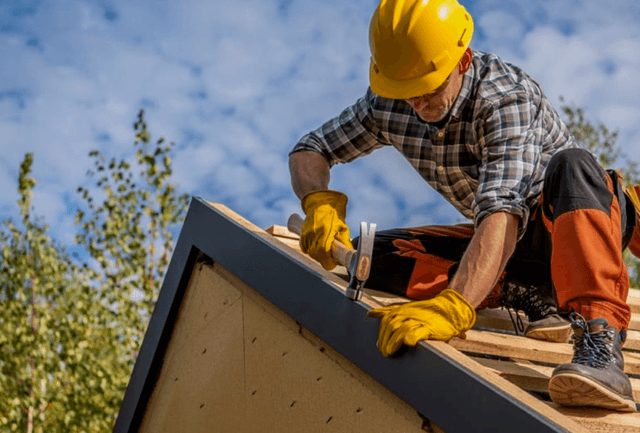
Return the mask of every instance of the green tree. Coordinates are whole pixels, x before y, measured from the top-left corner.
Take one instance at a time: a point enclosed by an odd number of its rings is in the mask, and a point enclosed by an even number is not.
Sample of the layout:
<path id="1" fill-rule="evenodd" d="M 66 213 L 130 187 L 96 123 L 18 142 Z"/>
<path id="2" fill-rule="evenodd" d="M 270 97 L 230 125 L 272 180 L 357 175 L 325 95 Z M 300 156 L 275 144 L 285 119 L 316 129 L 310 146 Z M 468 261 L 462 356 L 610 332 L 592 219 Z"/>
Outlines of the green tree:
<path id="1" fill-rule="evenodd" d="M 640 183 L 640 164 L 624 154 L 617 142 L 619 135 L 618 131 L 610 131 L 601 121 L 596 124 L 586 118 L 583 108 L 573 105 L 563 105 L 561 109 L 565 116 L 565 122 L 579 145 L 592 151 L 598 158 L 603 167 L 617 170 L 622 173 L 627 187 Z M 630 276 L 632 287 L 640 288 L 640 260 L 626 250 L 623 254 Z M 622 161 L 623 166 L 617 165 Z M 563 103 L 564 99 L 560 98 Z"/>
<path id="2" fill-rule="evenodd" d="M 0 268 L 0 387 L 7 397 L 0 399 L 1 430 L 34 432 L 103 431 L 110 427 L 109 417 L 113 418 L 118 409 L 114 406 L 122 396 L 115 394 L 107 380 L 112 373 L 109 359 L 113 356 L 105 345 L 113 336 L 113 330 L 108 324 L 110 313 L 94 296 L 89 286 L 86 273 L 75 265 L 67 254 L 47 235 L 48 227 L 32 214 L 32 190 L 36 183 L 30 175 L 33 155 L 27 154 L 20 168 L 18 193 L 21 221 L 16 224 L 11 219 L 4 221 L 0 236 L 0 248 L 3 260 Z"/>
<path id="3" fill-rule="evenodd" d="M 84 246 L 98 265 L 90 268 L 92 281 L 96 284 L 98 290 L 117 313 L 120 329 L 119 341 L 126 349 L 128 362 L 135 359 L 150 316 L 152 312 L 173 249 L 173 231 L 183 222 L 189 198 L 187 194 L 178 194 L 171 180 L 172 170 L 171 152 L 175 142 L 167 143 L 163 137 L 152 144 L 142 109 L 134 126 L 136 136 L 134 145 L 139 147 L 136 153 L 136 173 L 127 159 L 106 158 L 100 151 L 94 150 L 89 154 L 94 160 L 94 169 L 87 173 L 94 180 L 101 199 L 99 204 L 89 188 L 77 188 L 87 207 L 77 211 L 76 222 L 82 227 L 76 238 L 77 244 Z"/>
<path id="4" fill-rule="evenodd" d="M 18 193 L 21 219 L 17 224 L 11 219 L 3 220 L 0 236 L 0 386 L 5 396 L 0 401 L 0 431 L 39 432 L 96 432 L 112 430 L 172 249 L 173 233 L 183 220 L 188 196 L 177 194 L 171 180 L 171 150 L 174 144 L 165 144 L 162 138 L 152 145 L 142 110 L 134 127 L 138 149 L 133 165 L 124 159 L 107 161 L 99 151 L 91 151 L 95 169 L 87 173 L 94 186 L 78 188 L 85 206 L 77 214 L 79 229 L 76 242 L 86 248 L 91 261 L 86 264 L 77 263 L 48 234 L 48 227 L 38 218 L 33 216 L 32 191 L 37 181 L 31 176 L 32 154 L 26 155 L 20 169 Z"/>

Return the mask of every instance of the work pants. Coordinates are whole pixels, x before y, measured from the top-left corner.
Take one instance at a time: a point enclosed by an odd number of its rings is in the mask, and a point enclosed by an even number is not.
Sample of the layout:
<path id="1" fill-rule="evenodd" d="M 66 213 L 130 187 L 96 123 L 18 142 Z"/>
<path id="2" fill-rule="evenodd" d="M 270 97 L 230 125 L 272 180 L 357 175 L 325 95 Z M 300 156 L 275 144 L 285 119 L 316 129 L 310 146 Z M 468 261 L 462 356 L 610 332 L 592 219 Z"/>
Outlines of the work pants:
<path id="1" fill-rule="evenodd" d="M 524 284 L 538 286 L 551 281 L 555 290 L 560 311 L 577 311 L 589 320 L 602 317 L 619 329 L 627 329 L 630 318 L 630 309 L 626 302 L 629 286 L 629 277 L 621 254 L 634 234 L 637 218 L 632 202 L 625 194 L 617 172 L 604 170 L 590 153 L 583 149 L 569 149 L 557 153 L 551 160 L 545 173 L 542 195 L 536 207 L 532 209 L 525 233 L 519 241 L 498 283 L 478 308 L 498 308 L 502 279 L 514 280 Z M 474 233 L 474 227 L 470 223 L 450 226 L 430 226 L 387 230 L 376 233 L 370 276 L 367 282 L 367 288 L 396 294 L 418 300 L 430 299 L 446 288 Z"/>

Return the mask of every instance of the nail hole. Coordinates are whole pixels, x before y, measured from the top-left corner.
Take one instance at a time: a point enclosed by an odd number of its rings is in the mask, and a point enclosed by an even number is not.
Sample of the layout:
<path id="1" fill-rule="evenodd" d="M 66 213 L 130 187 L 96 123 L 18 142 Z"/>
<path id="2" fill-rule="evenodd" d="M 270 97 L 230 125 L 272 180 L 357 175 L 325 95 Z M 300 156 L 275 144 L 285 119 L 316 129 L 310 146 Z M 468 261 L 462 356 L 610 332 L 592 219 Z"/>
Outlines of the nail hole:
<path id="1" fill-rule="evenodd" d="M 174 381 L 178 381 L 178 377 L 177 376 L 174 380 Z"/>
<path id="2" fill-rule="evenodd" d="M 319 348 L 320 352 L 324 352 L 325 350 L 325 348 L 323 347 L 321 347 Z"/>
<path id="3" fill-rule="evenodd" d="M 327 420 L 326 422 L 327 424 L 332 420 L 332 416 L 330 416 Z"/>
<path id="4" fill-rule="evenodd" d="M 201 404 L 200 407 L 201 410 L 204 406 L 204 404 Z"/>
<path id="5" fill-rule="evenodd" d="M 257 337 L 254 337 L 251 342 L 252 343 L 254 343 L 257 339 Z"/>
<path id="6" fill-rule="evenodd" d="M 252 396 L 256 394 L 257 392 L 257 390 L 254 390 L 251 394 Z"/>
<path id="7" fill-rule="evenodd" d="M 357 408 L 356 411 L 356 413 L 362 413 L 363 411 L 363 409 L 361 408 Z"/>
<path id="8" fill-rule="evenodd" d="M 207 350 L 206 348 L 205 348 L 202 353 L 203 354 L 205 354 Z"/>
<path id="9" fill-rule="evenodd" d="M 317 378 L 316 381 L 321 381 L 322 380 L 322 376 L 321 376 Z"/>
<path id="10" fill-rule="evenodd" d="M 288 355 L 288 352 L 283 352 L 282 356 L 284 357 Z"/>
<path id="11" fill-rule="evenodd" d="M 290 407 L 293 407 L 295 405 L 296 401 L 295 400 L 291 403 Z"/>

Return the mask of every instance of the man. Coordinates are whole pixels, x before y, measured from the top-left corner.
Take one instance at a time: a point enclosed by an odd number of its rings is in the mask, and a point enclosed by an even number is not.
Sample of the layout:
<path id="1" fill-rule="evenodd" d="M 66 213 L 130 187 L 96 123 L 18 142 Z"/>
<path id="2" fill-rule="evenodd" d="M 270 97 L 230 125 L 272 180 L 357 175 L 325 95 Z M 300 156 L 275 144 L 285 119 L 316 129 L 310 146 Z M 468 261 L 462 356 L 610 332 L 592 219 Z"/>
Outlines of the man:
<path id="1" fill-rule="evenodd" d="M 289 155 L 292 185 L 306 215 L 301 238 L 301 247 L 329 270 L 336 265 L 329 253 L 333 239 L 351 245 L 345 220 L 347 197 L 328 188 L 331 165 L 348 162 L 383 146 L 395 146 L 425 180 L 475 224 L 387 231 L 377 234 L 368 287 L 403 294 L 418 301 L 371 310 L 368 315 L 381 319 L 378 347 L 384 356 L 391 356 L 402 344 L 413 345 L 424 339 L 449 340 L 474 326 L 477 307 L 503 305 L 526 311 L 531 322 L 526 334 L 532 338 L 565 340 L 567 328 L 574 333 L 574 359 L 556 368 L 550 382 L 550 395 L 557 404 L 590 405 L 624 411 L 636 411 L 629 380 L 623 372 L 622 346 L 631 314 L 625 299 L 630 285 L 621 253 L 630 244 L 634 253 L 640 251 L 640 237 L 634 231 L 638 219 L 634 205 L 615 172 L 605 172 L 590 153 L 579 148 L 536 82 L 522 71 L 492 55 L 472 51 L 469 47 L 473 32 L 473 19 L 456 0 L 382 0 L 370 24 L 370 88 L 364 97 L 318 129 L 304 136 Z M 558 316 L 552 288 L 556 291 L 558 308 L 571 314 L 571 327 Z"/>

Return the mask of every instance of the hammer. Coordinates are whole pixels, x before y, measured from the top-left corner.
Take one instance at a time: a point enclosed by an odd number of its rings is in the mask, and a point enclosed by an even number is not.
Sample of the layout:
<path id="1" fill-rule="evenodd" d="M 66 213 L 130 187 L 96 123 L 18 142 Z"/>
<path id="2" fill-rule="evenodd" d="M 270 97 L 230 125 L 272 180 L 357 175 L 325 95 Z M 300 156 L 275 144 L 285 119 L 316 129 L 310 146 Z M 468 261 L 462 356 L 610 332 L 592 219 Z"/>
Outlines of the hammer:
<path id="1" fill-rule="evenodd" d="M 360 299 L 361 295 L 361 290 L 369 276 L 376 225 L 373 223 L 368 226 L 366 222 L 360 222 L 360 237 L 356 251 L 349 248 L 337 240 L 334 240 L 331 247 L 331 254 L 334 259 L 348 270 L 350 278 L 349 284 L 346 290 L 346 296 L 350 299 L 356 301 Z M 288 229 L 292 232 L 300 235 L 303 221 L 301 216 L 295 213 L 290 216 L 287 225 Z"/>

